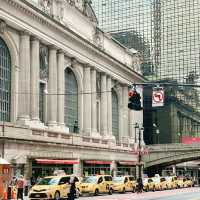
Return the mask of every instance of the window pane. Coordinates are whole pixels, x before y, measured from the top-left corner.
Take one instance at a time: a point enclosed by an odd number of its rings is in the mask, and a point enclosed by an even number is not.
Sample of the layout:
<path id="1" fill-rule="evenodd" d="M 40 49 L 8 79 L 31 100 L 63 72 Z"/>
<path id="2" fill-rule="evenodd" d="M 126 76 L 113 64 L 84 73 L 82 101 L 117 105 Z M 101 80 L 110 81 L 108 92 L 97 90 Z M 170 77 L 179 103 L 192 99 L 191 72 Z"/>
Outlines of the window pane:
<path id="1" fill-rule="evenodd" d="M 4 41 L 0 38 L 0 120 L 3 121 L 10 121 L 10 117 L 11 91 L 11 59 L 9 50 L 7 46 Z"/>
<path id="2" fill-rule="evenodd" d="M 118 142 L 119 138 L 119 117 L 118 104 L 118 100 L 116 92 L 113 89 L 112 92 L 112 132 Z"/>
<path id="3" fill-rule="evenodd" d="M 74 132 L 78 133 L 78 88 L 76 79 L 74 74 L 71 69 L 67 68 L 65 71 L 65 109 L 65 123 L 67 127 L 69 127 L 70 132 Z"/>

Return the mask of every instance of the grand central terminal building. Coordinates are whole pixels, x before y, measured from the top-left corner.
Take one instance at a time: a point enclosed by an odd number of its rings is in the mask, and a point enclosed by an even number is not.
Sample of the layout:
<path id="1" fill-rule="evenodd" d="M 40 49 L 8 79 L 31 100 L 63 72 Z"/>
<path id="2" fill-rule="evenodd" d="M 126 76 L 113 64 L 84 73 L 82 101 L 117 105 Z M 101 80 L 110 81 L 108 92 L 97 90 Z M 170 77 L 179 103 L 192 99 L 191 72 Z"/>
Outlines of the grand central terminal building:
<path id="1" fill-rule="evenodd" d="M 113 39 L 98 28 L 98 22 L 90 4 L 86 1 L 64 0 L 0 0 L 0 126 L 0 154 L 12 164 L 15 174 L 23 174 L 27 177 L 36 176 L 44 176 L 52 174 L 55 169 L 62 169 L 71 174 L 84 175 L 104 173 L 108 174 L 120 172 L 134 175 L 139 155 L 132 153 L 132 149 L 137 148 L 138 134 L 134 124 L 138 123 L 142 128 L 143 116 L 142 111 L 130 111 L 127 106 L 129 85 L 134 82 L 139 83 L 145 81 L 140 72 L 140 58 L 136 51 L 131 51 L 119 44 Z"/>

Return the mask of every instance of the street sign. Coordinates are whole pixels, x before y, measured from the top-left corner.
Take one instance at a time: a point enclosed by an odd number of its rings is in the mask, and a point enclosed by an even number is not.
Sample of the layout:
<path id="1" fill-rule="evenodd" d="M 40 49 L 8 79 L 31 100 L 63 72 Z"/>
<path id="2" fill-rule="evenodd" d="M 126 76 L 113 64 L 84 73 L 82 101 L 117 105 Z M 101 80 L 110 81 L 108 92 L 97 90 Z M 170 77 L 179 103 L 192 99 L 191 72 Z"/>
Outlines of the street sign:
<path id="1" fill-rule="evenodd" d="M 164 106 L 164 92 L 163 88 L 159 88 L 161 87 L 157 88 L 153 88 L 152 97 L 152 107 L 157 107 Z"/>

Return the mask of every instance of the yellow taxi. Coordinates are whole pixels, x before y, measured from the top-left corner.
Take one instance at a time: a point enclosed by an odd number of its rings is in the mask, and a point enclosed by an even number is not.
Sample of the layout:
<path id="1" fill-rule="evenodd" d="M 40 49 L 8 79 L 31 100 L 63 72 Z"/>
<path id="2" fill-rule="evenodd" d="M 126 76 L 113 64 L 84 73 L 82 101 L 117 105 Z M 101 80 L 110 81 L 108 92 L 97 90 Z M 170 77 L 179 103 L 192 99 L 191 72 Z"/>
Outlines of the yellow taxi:
<path id="1" fill-rule="evenodd" d="M 189 178 L 185 178 L 184 177 L 183 182 L 184 187 L 193 187 L 194 185 L 193 181 Z"/>
<path id="2" fill-rule="evenodd" d="M 183 188 L 184 186 L 184 182 L 185 178 L 183 177 L 177 177 L 177 182 L 178 188 Z"/>
<path id="3" fill-rule="evenodd" d="M 118 177 L 114 177 L 113 179 L 113 182 L 111 186 L 111 187 L 113 191 L 125 193 L 126 192 L 131 192 L 129 191 L 135 192 L 136 190 L 136 181 L 135 181 L 133 176 L 122 176 Z"/>
<path id="4" fill-rule="evenodd" d="M 160 190 L 164 190 L 168 189 L 167 185 L 167 181 L 165 177 L 160 177 Z"/>
<path id="5" fill-rule="evenodd" d="M 91 193 L 92 194 L 97 195 L 101 193 L 105 193 L 112 194 L 112 190 L 111 186 L 112 182 L 112 176 L 108 175 L 99 175 L 95 176 L 88 176 L 82 179 L 80 186 L 80 190 L 81 194 L 87 193 Z"/>
<path id="6" fill-rule="evenodd" d="M 153 177 L 152 179 L 154 183 L 155 189 L 156 190 L 161 190 L 162 189 L 160 179 L 160 177 Z"/>
<path id="7" fill-rule="evenodd" d="M 179 187 L 178 184 L 178 180 L 176 176 L 170 176 L 166 177 L 167 184 L 167 188 L 170 189 L 174 189 Z"/>
<path id="8" fill-rule="evenodd" d="M 68 175 L 64 175 L 66 176 L 51 176 L 42 178 L 40 181 L 31 188 L 28 195 L 30 200 L 37 200 L 50 199 L 54 199 L 67 198 L 70 188 L 70 178 L 72 178 Z"/>
<path id="9" fill-rule="evenodd" d="M 153 179 L 154 178 L 144 178 L 143 183 L 143 188 L 146 192 L 151 191 L 155 191 L 156 190 L 155 183 Z"/>

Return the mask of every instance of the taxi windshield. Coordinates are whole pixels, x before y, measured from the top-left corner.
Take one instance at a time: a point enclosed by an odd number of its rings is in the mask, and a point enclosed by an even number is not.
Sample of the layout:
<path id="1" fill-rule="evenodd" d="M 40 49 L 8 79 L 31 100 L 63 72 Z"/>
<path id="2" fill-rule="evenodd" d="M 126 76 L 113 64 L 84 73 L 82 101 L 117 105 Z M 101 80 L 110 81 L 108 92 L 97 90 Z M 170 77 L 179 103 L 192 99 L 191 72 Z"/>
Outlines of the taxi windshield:
<path id="1" fill-rule="evenodd" d="M 59 181 L 59 178 L 44 178 L 38 182 L 37 185 L 58 185 Z"/>
<path id="2" fill-rule="evenodd" d="M 91 177 L 87 177 L 83 178 L 82 183 L 97 183 L 97 177 L 95 176 L 89 176 Z"/>
<path id="3" fill-rule="evenodd" d="M 123 182 L 124 178 L 123 180 L 123 177 L 114 177 L 113 180 L 114 183 L 118 183 Z"/>

